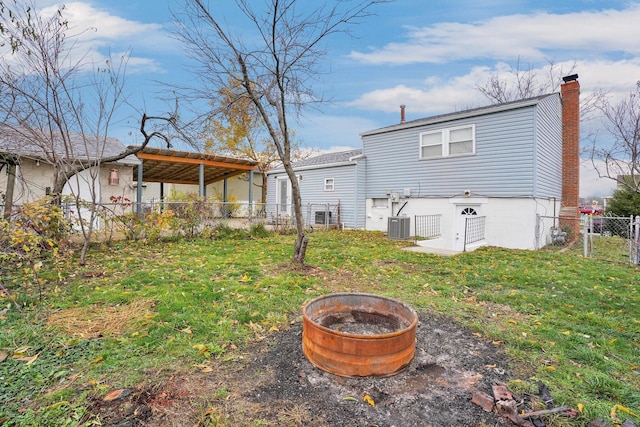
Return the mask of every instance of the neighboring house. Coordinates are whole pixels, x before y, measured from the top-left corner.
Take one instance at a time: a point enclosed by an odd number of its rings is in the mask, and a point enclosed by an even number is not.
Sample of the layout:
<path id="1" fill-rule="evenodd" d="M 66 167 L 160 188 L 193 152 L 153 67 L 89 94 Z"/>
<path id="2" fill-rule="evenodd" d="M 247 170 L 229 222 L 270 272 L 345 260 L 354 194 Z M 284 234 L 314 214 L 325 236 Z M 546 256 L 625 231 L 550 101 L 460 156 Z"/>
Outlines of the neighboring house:
<path id="1" fill-rule="evenodd" d="M 43 149 L 24 136 L 7 128 L 1 128 L 0 133 L 0 184 L 1 206 L 6 203 L 7 194 L 12 194 L 12 205 L 18 205 L 40 199 L 51 193 L 54 182 L 55 169 L 50 156 Z M 109 203 L 111 196 L 133 199 L 134 194 L 132 187 L 133 167 L 140 162 L 135 156 L 128 156 L 120 160 L 102 164 L 96 169 L 82 171 L 69 179 L 63 191 L 63 196 L 74 194 L 87 201 L 93 201 L 92 191 L 96 202 Z M 70 164 L 75 162 L 92 160 L 118 155 L 127 149 L 118 139 L 108 137 L 104 139 L 88 138 L 79 134 L 70 134 L 71 142 L 69 147 L 64 147 L 58 140 L 53 147 L 57 153 L 69 152 L 74 154 L 58 157 L 64 162 Z M 12 186 L 9 177 L 9 170 L 14 171 L 15 180 Z"/>
<path id="2" fill-rule="evenodd" d="M 456 251 L 471 250 L 482 245 L 522 249 L 535 249 L 547 243 L 560 233 L 574 236 L 578 234 L 579 178 L 579 85 L 576 75 L 564 77 L 561 92 L 537 97 L 406 122 L 402 106 L 400 124 L 361 133 L 363 150 L 320 156 L 293 164 L 300 181 L 303 205 L 341 200 L 342 222 L 351 227 L 388 232 L 390 237 L 403 238 L 416 235 L 427 238 L 419 241 L 419 245 Z M 269 202 L 283 206 L 290 205 L 290 185 L 283 169 L 270 172 L 270 179 L 277 185 L 270 185 Z M 561 216 L 556 229 L 542 229 L 538 216 Z M 473 230 L 480 238 L 470 242 L 468 238 Z"/>
<path id="3" fill-rule="evenodd" d="M 292 163 L 299 182 L 304 215 L 306 224 L 331 225 L 348 228 L 364 228 L 365 208 L 365 177 L 364 162 L 361 149 L 330 153 L 313 157 Z M 267 172 L 268 186 L 267 202 L 269 215 L 288 216 L 294 215 L 291 194 L 291 183 L 283 168 L 278 168 Z"/>
<path id="4" fill-rule="evenodd" d="M 386 231 L 397 215 L 409 217 L 410 235 L 427 234 L 435 238 L 421 241 L 420 245 L 453 250 L 468 250 L 484 244 L 510 248 L 533 249 L 550 236 L 551 230 L 539 230 L 537 215 L 550 216 L 564 215 L 575 219 L 578 214 L 579 117 L 579 85 L 575 74 L 566 78 L 559 93 L 434 117 L 416 120 L 362 133 L 363 151 L 366 161 L 366 229 Z M 483 229 L 484 239 L 465 245 L 467 219 L 471 217 L 485 218 L 476 224 Z M 421 228 L 416 232 L 416 216 L 434 216 L 426 232 Z"/>

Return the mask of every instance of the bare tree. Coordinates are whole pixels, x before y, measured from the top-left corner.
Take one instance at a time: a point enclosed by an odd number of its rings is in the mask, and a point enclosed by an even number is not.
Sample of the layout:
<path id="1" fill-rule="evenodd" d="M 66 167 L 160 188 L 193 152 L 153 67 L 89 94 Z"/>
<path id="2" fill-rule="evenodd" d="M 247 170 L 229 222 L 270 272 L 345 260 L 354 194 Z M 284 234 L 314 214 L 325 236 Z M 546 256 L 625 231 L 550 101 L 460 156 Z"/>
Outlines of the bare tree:
<path id="1" fill-rule="evenodd" d="M 640 194 L 640 81 L 638 81 L 635 90 L 631 91 L 626 97 L 617 101 L 613 101 L 609 98 L 605 97 L 600 98 L 596 106 L 601 115 L 602 121 L 602 132 L 594 133 L 589 139 L 591 143 L 589 149 L 592 162 L 600 177 L 608 178 L 617 182 L 619 187 Z"/>
<path id="2" fill-rule="evenodd" d="M 266 0 L 259 10 L 255 8 L 256 1 L 236 0 L 237 8 L 247 18 L 249 34 L 236 34 L 223 25 L 222 8 L 209 7 L 205 0 L 187 0 L 182 14 L 178 17 L 182 24 L 176 36 L 186 43 L 188 52 L 200 65 L 198 72 L 199 83 L 204 90 L 202 94 L 210 99 L 231 81 L 233 86 L 242 88 L 243 92 L 254 105 L 275 148 L 291 183 L 297 233 L 294 249 L 293 262 L 304 263 L 308 239 L 305 234 L 299 184 L 292 166 L 291 120 L 300 114 L 304 108 L 322 103 L 324 99 L 314 89 L 324 56 L 323 43 L 326 38 L 337 33 L 348 33 L 350 26 L 369 16 L 372 7 L 387 0 L 362 0 L 319 3 L 297 0 Z"/>
<path id="3" fill-rule="evenodd" d="M 80 221 L 85 240 L 80 262 L 84 263 L 87 250 L 90 244 L 98 199 L 96 188 L 101 164 L 122 159 L 144 148 L 153 137 L 167 138 L 159 131 L 146 131 L 145 126 L 156 119 L 174 125 L 177 116 L 157 117 L 142 116 L 141 129 L 144 139 L 141 146 L 116 153 L 106 151 L 109 140 L 108 135 L 118 110 L 126 100 L 124 92 L 127 55 L 116 59 L 109 58 L 97 67 L 77 43 L 84 32 L 93 30 L 70 28 L 64 16 L 64 5 L 51 16 L 41 16 L 33 1 L 20 5 L 16 4 L 9 13 L 0 14 L 3 20 L 0 44 L 10 44 L 12 49 L 4 53 L 0 61 L 0 111 L 3 137 L 18 144 L 28 144 L 38 157 L 53 167 L 51 192 L 58 203 L 65 186 L 73 176 L 78 181 L 80 172 L 87 171 L 89 176 L 90 206 L 90 217 Z M 80 194 L 73 193 L 79 203 Z"/>
<path id="4" fill-rule="evenodd" d="M 575 61 L 567 71 L 560 67 L 553 60 L 548 60 L 547 66 L 540 70 L 533 68 L 532 64 L 523 65 L 519 57 L 514 65 L 508 65 L 508 69 L 496 71 L 491 76 L 484 84 L 475 86 L 477 90 L 486 97 L 494 104 L 504 103 L 548 94 L 558 92 L 563 76 L 573 74 L 576 68 Z"/>
<path id="5" fill-rule="evenodd" d="M 575 73 L 577 69 L 577 64 L 575 60 L 567 70 L 552 60 L 548 60 L 546 66 L 540 69 L 536 69 L 530 64 L 524 65 L 519 57 L 513 65 L 508 65 L 507 69 L 495 71 L 485 83 L 476 85 L 476 89 L 482 94 L 493 104 L 498 104 L 545 95 L 558 92 L 562 81 L 562 77 Z M 580 108 L 581 121 L 586 122 L 594 119 L 601 103 L 606 96 L 606 92 L 601 89 L 596 89 L 581 95 Z M 583 139 L 588 138 L 592 134 L 588 132 Z"/>

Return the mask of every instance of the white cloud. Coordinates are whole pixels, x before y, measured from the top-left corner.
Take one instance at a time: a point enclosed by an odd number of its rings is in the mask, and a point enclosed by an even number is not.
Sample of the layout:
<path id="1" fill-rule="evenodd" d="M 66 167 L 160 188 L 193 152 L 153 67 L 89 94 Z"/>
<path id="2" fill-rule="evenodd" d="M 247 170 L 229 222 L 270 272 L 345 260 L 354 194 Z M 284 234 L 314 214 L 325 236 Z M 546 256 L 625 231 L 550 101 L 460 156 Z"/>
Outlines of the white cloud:
<path id="1" fill-rule="evenodd" d="M 485 81 L 490 75 L 490 71 L 485 67 L 474 67 L 468 74 L 456 77 L 447 81 L 430 77 L 424 80 L 422 85 L 417 87 L 411 87 L 401 84 L 393 87 L 373 90 L 362 95 L 355 100 L 347 103 L 348 106 L 355 107 L 365 110 L 371 110 L 389 112 L 399 111 L 399 105 L 405 105 L 407 114 L 412 115 L 420 114 L 420 117 L 476 107 L 487 103 L 482 96 L 475 88 L 476 82 Z M 412 120 L 408 116 L 406 120 Z"/>
<path id="2" fill-rule="evenodd" d="M 527 15 L 521 14 L 495 17 L 487 20 L 470 23 L 443 22 L 424 27 L 407 29 L 407 41 L 403 43 L 390 43 L 381 48 L 366 52 L 352 52 L 349 56 L 358 61 L 369 64 L 391 64 L 444 63 L 457 60 L 487 58 L 509 60 L 518 57 L 525 57 L 531 60 L 544 60 L 553 52 L 564 51 L 579 52 L 581 57 L 591 57 L 593 52 L 619 52 L 635 55 L 640 53 L 637 37 L 630 36 L 637 34 L 637 24 L 640 20 L 640 4 L 633 4 L 625 9 L 619 10 L 612 9 L 563 14 L 538 13 Z"/>
<path id="3" fill-rule="evenodd" d="M 346 105 L 369 111 L 393 112 L 398 110 L 398 106 L 403 104 L 407 106 L 407 114 L 417 114 L 421 117 L 463 110 L 489 104 L 488 100 L 477 90 L 477 86 L 483 86 L 493 74 L 498 73 L 507 81 L 511 83 L 515 80 L 514 76 L 509 74 L 507 64 L 499 62 L 492 67 L 480 66 L 472 68 L 468 73 L 446 80 L 430 76 L 425 78 L 421 85 L 409 86 L 402 84 L 391 87 L 376 89 L 366 93 Z M 580 75 L 581 90 L 584 97 L 599 89 L 605 89 L 613 99 L 624 97 L 636 88 L 636 82 L 640 76 L 640 57 L 615 61 L 577 61 L 575 71 Z M 539 68 L 532 68 L 532 72 L 544 79 L 549 73 L 549 63 Z M 555 63 L 558 69 L 570 70 L 574 62 Z"/>
<path id="4" fill-rule="evenodd" d="M 68 33 L 77 44 L 75 54 L 89 57 L 94 64 L 99 64 L 104 62 L 112 49 L 129 50 L 128 73 L 134 73 L 139 71 L 154 72 L 163 72 L 160 63 L 148 55 L 153 53 L 179 50 L 175 41 L 170 38 L 162 25 L 154 23 L 144 23 L 125 19 L 111 14 L 105 10 L 95 8 L 88 3 L 75 1 L 65 4 L 61 14 L 68 22 Z M 59 4 L 51 4 L 38 12 L 43 16 L 47 17 L 51 16 L 62 6 Z M 115 59 L 122 54 L 112 54 Z"/>

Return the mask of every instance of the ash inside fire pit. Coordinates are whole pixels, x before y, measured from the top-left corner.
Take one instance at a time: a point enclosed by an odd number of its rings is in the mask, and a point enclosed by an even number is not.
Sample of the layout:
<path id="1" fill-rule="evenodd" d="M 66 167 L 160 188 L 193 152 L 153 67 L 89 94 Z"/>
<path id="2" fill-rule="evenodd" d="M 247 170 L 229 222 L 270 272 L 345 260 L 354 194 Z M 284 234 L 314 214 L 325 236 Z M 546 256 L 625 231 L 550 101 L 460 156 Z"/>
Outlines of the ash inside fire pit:
<path id="1" fill-rule="evenodd" d="M 350 312 L 338 314 L 332 314 L 318 319 L 318 323 L 327 328 L 347 334 L 368 336 L 371 335 L 379 335 L 393 333 L 406 327 L 409 325 L 402 325 L 400 320 L 392 317 L 379 314 L 356 310 L 351 310 Z"/>

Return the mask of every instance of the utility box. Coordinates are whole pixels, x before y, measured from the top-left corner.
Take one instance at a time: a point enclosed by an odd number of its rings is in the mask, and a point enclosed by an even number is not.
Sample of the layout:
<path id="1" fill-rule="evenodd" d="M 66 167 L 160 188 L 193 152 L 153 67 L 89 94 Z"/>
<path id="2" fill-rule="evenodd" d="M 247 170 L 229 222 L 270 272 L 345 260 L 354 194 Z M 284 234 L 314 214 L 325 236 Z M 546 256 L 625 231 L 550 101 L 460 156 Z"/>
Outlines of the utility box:
<path id="1" fill-rule="evenodd" d="M 403 216 L 405 217 L 388 217 L 388 231 L 387 236 L 391 239 L 408 239 L 410 236 L 410 217 Z"/>
<path id="2" fill-rule="evenodd" d="M 315 214 L 315 224 L 329 224 L 331 221 L 331 212 L 323 211 L 316 211 Z M 327 219 L 327 214 L 328 216 L 328 222 Z"/>

